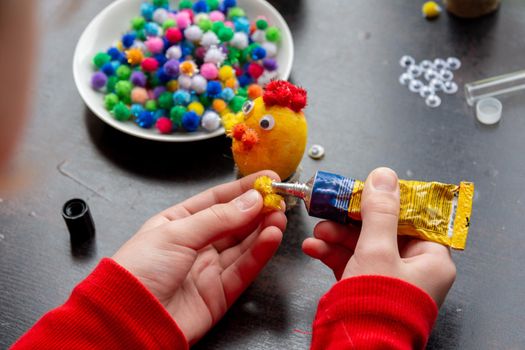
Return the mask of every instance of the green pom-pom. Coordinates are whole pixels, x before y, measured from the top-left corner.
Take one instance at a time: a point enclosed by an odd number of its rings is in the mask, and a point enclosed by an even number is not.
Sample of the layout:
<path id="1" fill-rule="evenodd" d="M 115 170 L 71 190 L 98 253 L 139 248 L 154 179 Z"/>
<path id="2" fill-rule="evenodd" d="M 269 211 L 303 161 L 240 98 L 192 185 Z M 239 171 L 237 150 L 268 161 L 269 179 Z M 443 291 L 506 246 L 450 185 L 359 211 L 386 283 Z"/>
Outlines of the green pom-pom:
<path id="1" fill-rule="evenodd" d="M 266 39 L 271 42 L 279 42 L 281 39 L 281 34 L 280 30 L 276 27 L 275 27 L 271 26 L 273 27 L 268 27 L 268 29 L 266 31 Z"/>
<path id="2" fill-rule="evenodd" d="M 163 22 L 162 27 L 165 32 L 168 28 L 176 27 L 176 23 L 174 19 L 170 18 Z"/>
<path id="3" fill-rule="evenodd" d="M 219 5 L 219 1 L 217 0 L 206 0 L 206 2 L 211 12 L 212 11 L 218 9 Z"/>
<path id="4" fill-rule="evenodd" d="M 187 112 L 187 109 L 183 106 L 180 105 L 173 107 L 170 112 L 170 118 L 174 125 L 174 127 L 178 127 L 177 128 L 181 126 L 182 122 L 183 115 Z"/>
<path id="5" fill-rule="evenodd" d="M 209 31 L 212 27 L 212 21 L 206 18 L 202 18 L 198 23 L 199 28 L 204 32 Z"/>
<path id="6" fill-rule="evenodd" d="M 158 74 L 150 74 L 148 78 L 148 83 L 151 87 L 155 87 L 159 85 L 160 85 L 160 81 L 157 75 Z"/>
<path id="7" fill-rule="evenodd" d="M 129 119 L 131 115 L 131 112 L 129 108 L 122 102 L 118 102 L 114 107 L 112 112 L 116 120 L 124 121 Z"/>
<path id="8" fill-rule="evenodd" d="M 147 39 L 147 37 L 144 29 L 141 29 L 136 31 L 137 38 L 141 40 L 142 41 L 146 41 Z"/>
<path id="9" fill-rule="evenodd" d="M 112 110 L 119 101 L 119 100 L 118 96 L 114 93 L 110 93 L 106 95 L 105 94 L 104 100 L 105 108 L 110 111 Z"/>
<path id="10" fill-rule="evenodd" d="M 185 9 L 191 9 L 193 5 L 192 1 L 190 0 L 182 0 L 179 5 L 179 8 L 180 10 Z"/>
<path id="11" fill-rule="evenodd" d="M 206 109 L 210 107 L 212 103 L 212 99 L 204 94 L 203 94 L 201 95 L 200 95 L 199 99 L 201 103 Z"/>
<path id="12" fill-rule="evenodd" d="M 146 21 L 143 16 L 140 16 L 133 18 L 131 21 L 132 28 L 137 31 L 143 29 L 146 23 Z"/>
<path id="13" fill-rule="evenodd" d="M 237 95 L 230 101 L 229 106 L 231 110 L 235 113 L 239 112 L 242 108 L 243 104 L 247 101 L 247 98 L 243 96 Z"/>
<path id="14" fill-rule="evenodd" d="M 267 21 L 263 19 L 260 19 L 256 21 L 256 25 L 257 29 L 262 30 L 263 30 L 267 29 L 268 25 L 268 23 Z"/>
<path id="15" fill-rule="evenodd" d="M 251 50 L 250 47 L 247 47 L 240 52 L 239 59 L 240 62 L 243 63 L 247 62 L 249 57 L 250 57 Z"/>
<path id="16" fill-rule="evenodd" d="M 110 62 L 111 58 L 112 57 L 108 54 L 103 52 L 100 52 L 96 54 L 93 59 L 93 63 L 97 68 L 101 68 L 105 63 Z"/>
<path id="17" fill-rule="evenodd" d="M 217 21 L 212 24 L 212 31 L 216 34 L 218 35 L 219 31 L 226 26 L 224 24 L 222 21 Z"/>
<path id="18" fill-rule="evenodd" d="M 169 1 L 167 0 L 153 0 L 153 5 L 156 7 L 162 7 L 167 8 L 169 4 Z"/>
<path id="19" fill-rule="evenodd" d="M 144 106 L 146 110 L 151 111 L 156 111 L 157 109 L 157 102 L 154 100 L 149 100 L 145 102 Z"/>
<path id="20" fill-rule="evenodd" d="M 108 78 L 106 86 L 106 90 L 111 93 L 115 92 L 115 86 L 116 84 L 119 80 L 117 76 L 113 75 Z"/>
<path id="21" fill-rule="evenodd" d="M 115 86 L 115 92 L 119 97 L 123 99 L 124 98 L 130 96 L 132 88 L 133 88 L 132 83 L 126 80 L 122 80 L 118 82 L 117 82 Z"/>
<path id="22" fill-rule="evenodd" d="M 229 9 L 228 14 L 228 18 L 233 19 L 236 17 L 245 17 L 245 12 L 242 8 L 238 7 L 233 7 Z"/>
<path id="23" fill-rule="evenodd" d="M 247 98 L 248 97 L 248 93 L 246 88 L 242 87 L 237 90 L 237 95 L 242 96 Z"/>
<path id="24" fill-rule="evenodd" d="M 227 42 L 231 40 L 233 38 L 234 34 L 234 32 L 232 28 L 228 27 L 223 27 L 223 28 L 219 30 L 218 35 L 219 39 L 223 42 Z"/>
<path id="25" fill-rule="evenodd" d="M 129 66 L 125 65 L 121 65 L 117 68 L 116 72 L 116 76 L 117 76 L 119 80 L 127 80 L 130 78 L 131 74 L 131 70 Z"/>
<path id="26" fill-rule="evenodd" d="M 173 105 L 173 97 L 172 93 L 166 91 L 162 93 L 161 93 L 159 97 L 158 98 L 158 106 L 162 109 L 170 109 Z"/>

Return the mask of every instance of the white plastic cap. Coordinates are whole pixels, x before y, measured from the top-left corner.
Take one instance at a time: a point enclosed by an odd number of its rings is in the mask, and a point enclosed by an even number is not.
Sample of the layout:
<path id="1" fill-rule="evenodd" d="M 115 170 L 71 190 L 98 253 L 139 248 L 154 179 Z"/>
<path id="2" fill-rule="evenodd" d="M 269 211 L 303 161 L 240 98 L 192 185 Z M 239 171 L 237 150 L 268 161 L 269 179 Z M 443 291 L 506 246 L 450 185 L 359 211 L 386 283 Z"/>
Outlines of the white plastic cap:
<path id="1" fill-rule="evenodd" d="M 500 121 L 502 112 L 502 103 L 498 99 L 491 97 L 487 98 L 484 98 L 478 101 L 476 105 L 476 116 L 479 122 L 486 125 L 491 125 L 496 123 Z"/>

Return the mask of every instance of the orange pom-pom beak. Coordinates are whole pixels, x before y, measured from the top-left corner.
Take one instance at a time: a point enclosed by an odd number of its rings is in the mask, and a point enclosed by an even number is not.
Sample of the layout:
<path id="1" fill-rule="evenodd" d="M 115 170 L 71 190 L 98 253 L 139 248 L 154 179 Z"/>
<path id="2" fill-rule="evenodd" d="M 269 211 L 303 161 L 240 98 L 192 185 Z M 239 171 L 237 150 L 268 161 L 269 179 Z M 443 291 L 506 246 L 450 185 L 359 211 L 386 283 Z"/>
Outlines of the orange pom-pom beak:
<path id="1" fill-rule="evenodd" d="M 253 146 L 259 142 L 259 137 L 257 133 L 254 129 L 250 128 L 249 129 L 245 123 L 239 123 L 232 128 L 231 135 L 234 139 L 241 142 L 244 150 L 249 150 L 253 148 Z"/>

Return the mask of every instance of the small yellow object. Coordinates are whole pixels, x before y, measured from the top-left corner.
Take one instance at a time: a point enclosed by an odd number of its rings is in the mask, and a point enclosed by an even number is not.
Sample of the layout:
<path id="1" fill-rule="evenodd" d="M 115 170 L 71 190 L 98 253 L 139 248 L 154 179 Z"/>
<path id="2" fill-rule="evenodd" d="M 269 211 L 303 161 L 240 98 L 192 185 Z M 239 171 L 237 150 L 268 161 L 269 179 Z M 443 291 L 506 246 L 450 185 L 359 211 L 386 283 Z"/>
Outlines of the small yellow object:
<path id="1" fill-rule="evenodd" d="M 187 111 L 192 111 L 196 113 L 197 115 L 202 116 L 205 110 L 203 105 L 199 102 L 195 102 L 197 101 L 190 103 L 187 108 L 189 110 Z"/>
<path id="2" fill-rule="evenodd" d="M 174 92 L 179 89 L 178 88 L 179 85 L 177 80 L 170 80 L 167 84 L 166 86 L 168 91 L 173 92 Z"/>
<path id="3" fill-rule="evenodd" d="M 228 79 L 225 82 L 225 86 L 232 89 L 236 89 L 238 85 L 238 82 L 236 78 L 233 77 Z"/>
<path id="4" fill-rule="evenodd" d="M 234 125 L 238 124 L 244 121 L 244 116 L 243 118 L 242 114 L 226 113 L 228 114 L 223 115 L 221 119 L 224 127 L 227 133 L 231 132 L 232 129 Z"/>
<path id="5" fill-rule="evenodd" d="M 219 71 L 219 79 L 222 81 L 227 81 L 228 79 L 233 78 L 235 73 L 233 68 L 230 66 L 224 65 L 226 66 L 221 67 Z"/>
<path id="6" fill-rule="evenodd" d="M 431 19 L 435 18 L 439 16 L 441 12 L 441 7 L 434 1 L 428 1 L 423 4 L 422 9 L 422 13 L 425 18 Z"/>
<path id="7" fill-rule="evenodd" d="M 219 113 L 220 116 L 222 117 L 228 114 L 232 113 L 232 112 L 229 107 L 226 107 L 225 109 L 220 112 Z"/>
<path id="8" fill-rule="evenodd" d="M 126 51 L 127 60 L 130 65 L 137 65 L 141 63 L 144 58 L 144 56 L 142 52 L 139 48 L 132 48 Z"/>
<path id="9" fill-rule="evenodd" d="M 118 41 L 116 45 L 116 46 L 119 51 L 123 51 L 124 49 L 123 45 L 121 41 Z"/>
<path id="10" fill-rule="evenodd" d="M 183 74 L 191 76 L 195 73 L 196 67 L 194 62 L 190 61 L 185 61 L 180 64 L 180 72 Z"/>
<path id="11" fill-rule="evenodd" d="M 272 179 L 267 176 L 261 176 L 256 179 L 254 183 L 254 189 L 258 191 L 262 195 L 263 199 L 263 207 L 265 212 L 273 211 L 277 210 L 281 210 L 282 208 L 281 204 L 283 200 L 283 197 L 279 195 L 274 193 L 272 186 Z"/>

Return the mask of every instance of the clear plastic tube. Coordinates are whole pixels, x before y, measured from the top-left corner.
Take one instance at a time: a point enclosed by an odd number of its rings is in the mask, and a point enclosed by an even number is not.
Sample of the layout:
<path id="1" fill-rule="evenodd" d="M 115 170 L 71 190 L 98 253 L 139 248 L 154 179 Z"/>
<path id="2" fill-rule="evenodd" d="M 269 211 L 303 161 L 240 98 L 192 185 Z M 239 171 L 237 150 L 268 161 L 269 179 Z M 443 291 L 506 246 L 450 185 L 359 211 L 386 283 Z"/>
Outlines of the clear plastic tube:
<path id="1" fill-rule="evenodd" d="M 521 70 L 516 72 L 489 78 L 470 83 L 465 84 L 465 97 L 468 104 L 472 106 L 479 100 L 484 98 L 507 94 L 525 89 L 525 70 Z"/>

